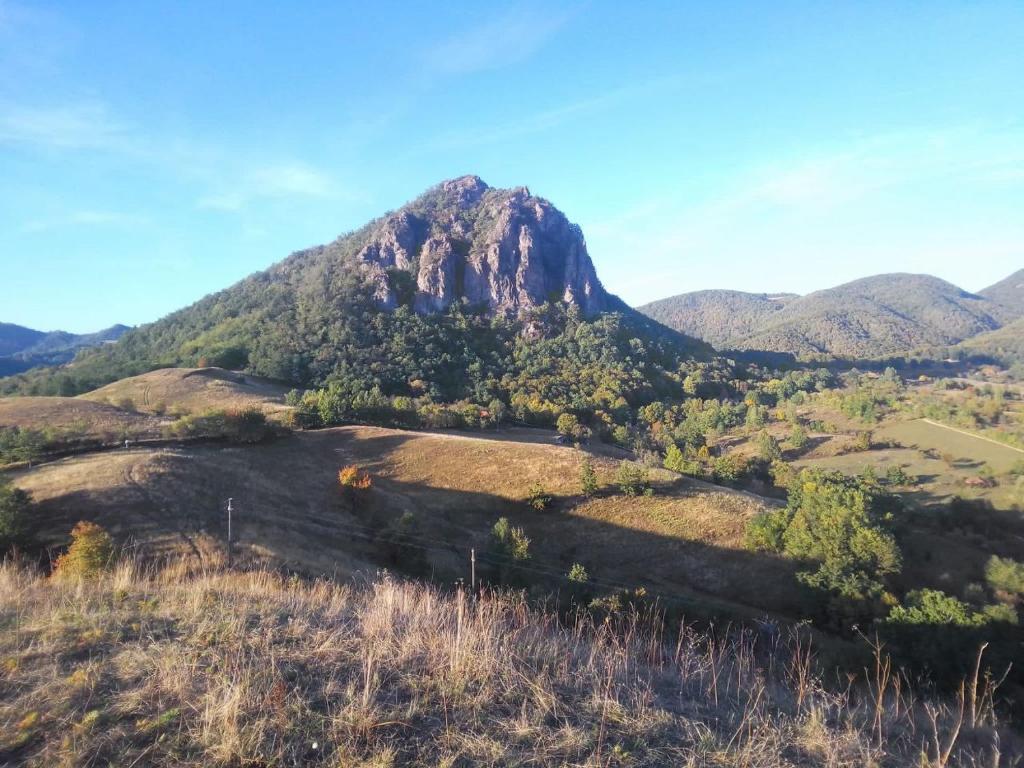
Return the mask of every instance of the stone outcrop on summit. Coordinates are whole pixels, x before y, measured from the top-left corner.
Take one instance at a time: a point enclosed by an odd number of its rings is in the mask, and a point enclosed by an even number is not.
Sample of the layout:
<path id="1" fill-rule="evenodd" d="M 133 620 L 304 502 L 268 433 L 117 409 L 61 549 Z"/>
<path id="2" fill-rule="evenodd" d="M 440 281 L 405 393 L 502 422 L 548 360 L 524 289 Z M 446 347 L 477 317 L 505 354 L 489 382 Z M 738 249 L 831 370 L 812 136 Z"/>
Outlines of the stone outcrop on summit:
<path id="1" fill-rule="evenodd" d="M 532 195 L 525 186 L 508 190 L 492 189 L 476 176 L 467 176 L 442 183 L 396 213 L 385 217 L 356 256 L 375 286 L 375 295 L 383 307 L 392 308 L 401 303 L 402 283 L 395 271 L 409 274 L 414 285 L 413 308 L 422 314 L 443 311 L 457 301 L 486 305 L 491 312 L 512 315 L 554 299 L 577 305 L 586 316 L 610 309 L 611 299 L 599 282 L 581 231 L 548 201 Z"/>

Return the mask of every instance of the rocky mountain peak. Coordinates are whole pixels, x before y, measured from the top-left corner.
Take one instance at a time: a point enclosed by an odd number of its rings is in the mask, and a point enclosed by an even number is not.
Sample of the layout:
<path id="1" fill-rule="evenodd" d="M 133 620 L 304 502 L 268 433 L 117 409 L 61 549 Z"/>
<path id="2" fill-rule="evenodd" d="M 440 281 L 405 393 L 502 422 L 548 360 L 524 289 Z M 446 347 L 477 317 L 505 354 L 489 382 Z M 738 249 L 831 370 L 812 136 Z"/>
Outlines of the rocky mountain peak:
<path id="1" fill-rule="evenodd" d="M 375 286 L 375 296 L 382 306 L 391 309 L 408 302 L 417 312 L 428 314 L 443 311 L 457 301 L 486 306 L 491 313 L 514 316 L 552 300 L 558 300 L 577 305 L 586 316 L 611 308 L 613 298 L 602 287 L 586 248 L 582 231 L 546 200 L 532 195 L 526 186 L 507 190 L 492 189 L 477 176 L 464 176 L 441 183 L 381 222 L 356 257 Z"/>

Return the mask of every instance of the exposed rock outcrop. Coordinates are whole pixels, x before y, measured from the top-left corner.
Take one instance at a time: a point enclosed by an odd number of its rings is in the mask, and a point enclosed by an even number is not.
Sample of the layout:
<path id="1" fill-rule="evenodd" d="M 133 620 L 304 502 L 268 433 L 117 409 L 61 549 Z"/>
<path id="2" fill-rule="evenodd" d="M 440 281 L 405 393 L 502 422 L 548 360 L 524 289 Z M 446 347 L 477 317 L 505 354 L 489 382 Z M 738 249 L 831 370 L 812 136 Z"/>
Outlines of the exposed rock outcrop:
<path id="1" fill-rule="evenodd" d="M 610 308 L 610 298 L 596 276 L 581 230 L 546 200 L 533 196 L 525 186 L 509 190 L 491 189 L 476 176 L 466 176 L 442 183 L 383 221 L 357 256 L 375 286 L 375 296 L 385 308 L 394 308 L 402 300 L 393 269 L 410 273 L 416 286 L 411 305 L 419 313 L 439 312 L 459 301 L 486 306 L 491 313 L 515 315 L 554 299 L 577 305 L 588 316 Z"/>

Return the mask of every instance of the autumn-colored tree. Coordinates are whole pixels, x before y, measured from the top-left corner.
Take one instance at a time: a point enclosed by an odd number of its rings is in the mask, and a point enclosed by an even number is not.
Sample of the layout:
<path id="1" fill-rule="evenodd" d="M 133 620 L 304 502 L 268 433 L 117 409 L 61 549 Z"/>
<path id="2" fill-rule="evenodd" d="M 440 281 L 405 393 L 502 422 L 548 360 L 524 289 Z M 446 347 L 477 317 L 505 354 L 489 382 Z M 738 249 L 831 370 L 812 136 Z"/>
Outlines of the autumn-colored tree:
<path id="1" fill-rule="evenodd" d="M 67 552 L 59 557 L 55 565 L 54 574 L 59 577 L 84 578 L 92 577 L 109 568 L 114 559 L 114 547 L 112 539 L 102 527 L 92 522 L 80 521 L 71 532 L 72 543 Z"/>
<path id="2" fill-rule="evenodd" d="M 370 488 L 372 484 L 372 480 L 369 474 L 363 471 L 357 465 L 349 465 L 339 470 L 338 476 L 339 484 L 344 488 L 351 488 L 357 490 L 365 490 Z"/>

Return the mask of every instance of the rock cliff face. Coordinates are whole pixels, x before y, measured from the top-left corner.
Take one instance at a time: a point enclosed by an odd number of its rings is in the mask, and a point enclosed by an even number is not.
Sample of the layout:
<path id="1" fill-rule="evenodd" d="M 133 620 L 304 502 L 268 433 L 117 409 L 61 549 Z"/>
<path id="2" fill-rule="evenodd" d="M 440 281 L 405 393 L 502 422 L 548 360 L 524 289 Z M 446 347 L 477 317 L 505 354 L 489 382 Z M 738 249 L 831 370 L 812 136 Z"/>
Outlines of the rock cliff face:
<path id="1" fill-rule="evenodd" d="M 555 299 L 576 305 L 588 316 L 611 308 L 612 301 L 597 278 L 581 230 L 546 200 L 534 196 L 524 187 L 507 190 L 492 189 L 476 176 L 467 176 L 442 183 L 381 222 L 356 257 L 376 287 L 375 294 L 382 307 L 393 308 L 410 298 L 402 272 L 412 279 L 412 307 L 419 313 L 441 312 L 458 301 L 486 305 L 490 312 L 513 315 Z"/>

